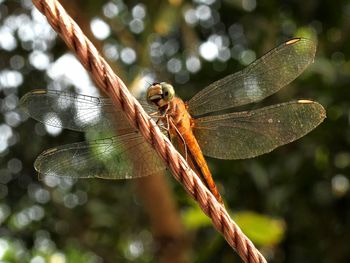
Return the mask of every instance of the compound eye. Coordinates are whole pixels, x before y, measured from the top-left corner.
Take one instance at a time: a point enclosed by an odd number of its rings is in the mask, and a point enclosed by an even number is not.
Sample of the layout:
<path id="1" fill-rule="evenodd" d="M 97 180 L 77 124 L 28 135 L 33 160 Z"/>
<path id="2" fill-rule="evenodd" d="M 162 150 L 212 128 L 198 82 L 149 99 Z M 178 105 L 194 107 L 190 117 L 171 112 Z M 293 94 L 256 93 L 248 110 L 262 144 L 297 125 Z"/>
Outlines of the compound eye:
<path id="1" fill-rule="evenodd" d="M 168 101 L 172 99 L 175 95 L 175 93 L 174 89 L 172 85 L 165 82 L 161 82 L 163 83 L 160 83 L 162 87 L 163 95 L 163 99 Z"/>

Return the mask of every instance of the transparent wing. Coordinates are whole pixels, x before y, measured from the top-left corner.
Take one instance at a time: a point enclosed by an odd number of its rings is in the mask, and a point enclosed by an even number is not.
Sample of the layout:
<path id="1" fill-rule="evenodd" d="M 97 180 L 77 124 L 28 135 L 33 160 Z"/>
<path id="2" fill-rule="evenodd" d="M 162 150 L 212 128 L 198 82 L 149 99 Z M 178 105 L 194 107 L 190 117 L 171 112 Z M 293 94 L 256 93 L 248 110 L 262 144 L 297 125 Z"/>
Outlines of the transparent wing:
<path id="1" fill-rule="evenodd" d="M 48 90 L 33 90 L 22 97 L 20 101 L 20 106 L 33 118 L 38 121 L 48 125 L 78 131 L 86 131 L 92 128 L 95 130 L 105 131 L 109 130 L 118 131 L 129 129 L 133 129 L 124 115 L 124 114 L 113 105 L 110 99 L 95 97 L 67 92 Z M 157 109 L 149 105 L 144 101 L 140 101 L 145 110 L 149 112 L 153 112 Z"/>
<path id="2" fill-rule="evenodd" d="M 221 110 L 242 105 L 261 100 L 273 94 L 299 76 L 309 64 L 313 62 L 316 50 L 316 43 L 310 39 L 295 38 L 284 43 L 266 54 L 241 71 L 226 77 L 213 83 L 198 93 L 188 102 L 190 113 L 193 115 L 201 115 L 207 113 Z"/>
<path id="3" fill-rule="evenodd" d="M 293 141 L 305 135 L 319 125 L 326 117 L 326 113 L 322 105 L 312 101 L 306 100 L 297 101 L 279 104 L 257 110 L 225 114 L 224 115 L 204 117 L 195 120 L 194 133 L 204 154 L 211 157 L 222 159 L 241 159 L 254 157 L 269 152 L 278 147 Z"/>
<path id="4" fill-rule="evenodd" d="M 146 176 L 158 173 L 166 169 L 164 164 L 149 144 L 145 143 L 143 137 L 136 133 L 130 133 L 125 135 L 113 137 L 107 139 L 97 140 L 89 142 L 83 142 L 65 145 L 47 150 L 40 154 L 36 160 L 34 165 L 36 170 L 41 174 L 48 176 L 55 176 L 77 178 L 93 178 L 116 179 L 128 179 Z"/>
<path id="5" fill-rule="evenodd" d="M 65 145 L 45 151 L 35 160 L 35 168 L 40 174 L 68 177 L 97 177 L 111 179 L 134 178 L 153 174 L 165 169 L 164 165 L 153 150 L 129 123 L 120 110 L 116 109 L 110 99 L 89 96 L 66 92 L 47 90 L 34 90 L 21 98 L 20 105 L 31 117 L 47 125 L 79 131 L 86 132 L 88 137 L 99 137 L 114 134 L 120 135 L 106 139 Z M 141 100 L 142 105 L 151 113 L 157 110 Z"/>

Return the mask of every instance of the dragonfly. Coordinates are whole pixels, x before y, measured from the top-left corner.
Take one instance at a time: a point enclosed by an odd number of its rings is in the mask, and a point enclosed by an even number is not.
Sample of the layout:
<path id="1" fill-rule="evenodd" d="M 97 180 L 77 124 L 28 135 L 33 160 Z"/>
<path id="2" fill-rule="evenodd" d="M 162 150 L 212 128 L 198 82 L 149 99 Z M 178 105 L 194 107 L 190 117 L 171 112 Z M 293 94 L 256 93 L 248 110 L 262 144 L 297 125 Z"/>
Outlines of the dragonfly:
<path id="1" fill-rule="evenodd" d="M 304 99 L 282 103 L 257 109 L 220 114 L 221 111 L 260 101 L 275 93 L 298 77 L 314 59 L 317 44 L 310 39 L 294 38 L 273 49 L 240 71 L 225 77 L 207 86 L 187 102 L 176 96 L 173 86 L 167 82 L 154 83 L 148 88 L 145 99 L 138 100 L 144 108 L 171 139 L 194 171 L 203 181 L 218 201 L 222 203 L 222 199 L 203 155 L 221 159 L 240 159 L 251 158 L 270 152 L 276 148 L 296 140 L 317 127 L 326 118 L 326 112 L 322 105 L 314 101 Z M 38 156 L 34 164 L 35 169 L 42 175 L 78 178 L 128 179 L 151 175 L 164 171 L 166 167 L 154 150 L 128 121 L 121 110 L 116 107 L 109 98 L 95 97 L 68 92 L 49 90 L 33 90 L 22 97 L 20 104 L 31 117 L 47 125 L 83 132 L 96 139 L 55 147 L 45 151 Z"/>

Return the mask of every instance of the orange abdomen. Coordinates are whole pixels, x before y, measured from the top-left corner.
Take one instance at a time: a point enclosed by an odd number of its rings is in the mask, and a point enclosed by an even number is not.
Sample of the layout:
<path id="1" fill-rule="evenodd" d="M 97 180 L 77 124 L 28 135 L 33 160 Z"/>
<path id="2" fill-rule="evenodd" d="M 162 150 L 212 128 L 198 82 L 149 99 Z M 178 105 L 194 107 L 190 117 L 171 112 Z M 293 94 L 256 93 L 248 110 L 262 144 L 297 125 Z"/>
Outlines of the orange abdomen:
<path id="1" fill-rule="evenodd" d="M 180 137 L 179 134 L 180 134 L 182 138 L 178 138 L 178 141 L 181 146 L 181 142 L 186 144 L 187 149 L 188 153 L 187 155 L 188 161 L 191 167 L 205 182 L 207 186 L 212 193 L 220 203 L 222 203 L 222 199 L 217 189 L 212 177 L 211 173 L 198 143 L 192 131 L 191 124 L 191 117 L 187 110 L 185 105 L 183 101 L 178 98 L 174 98 L 171 103 L 170 106 L 169 114 L 172 119 L 177 131 L 173 128 L 171 130 L 172 136 L 176 137 Z M 185 147 L 180 147 L 183 151 Z M 184 142 L 181 141 L 184 140 Z"/>

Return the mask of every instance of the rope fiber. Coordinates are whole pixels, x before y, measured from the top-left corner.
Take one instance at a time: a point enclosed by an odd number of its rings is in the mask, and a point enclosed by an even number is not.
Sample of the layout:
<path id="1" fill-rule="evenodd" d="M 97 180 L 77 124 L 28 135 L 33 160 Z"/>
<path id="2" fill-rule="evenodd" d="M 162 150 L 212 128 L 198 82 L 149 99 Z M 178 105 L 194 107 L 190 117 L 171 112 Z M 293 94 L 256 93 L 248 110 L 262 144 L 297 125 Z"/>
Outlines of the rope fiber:
<path id="1" fill-rule="evenodd" d="M 54 30 L 58 33 L 68 46 L 75 54 L 85 68 L 91 75 L 98 87 L 104 91 L 112 100 L 116 107 L 121 108 L 128 119 L 140 132 L 148 143 L 152 145 L 161 157 L 167 164 L 176 180 L 180 182 L 189 194 L 196 200 L 203 211 L 211 219 L 214 226 L 224 237 L 230 246 L 235 249 L 244 262 L 260 263 L 267 262 L 260 252 L 256 249 L 252 243 L 244 234 L 235 222 L 231 219 L 223 205 L 221 205 L 192 170 L 184 159 L 176 150 L 168 139 L 161 132 L 159 128 L 143 109 L 137 100 L 132 96 L 123 82 L 113 71 L 91 42 L 84 34 L 79 27 L 67 13 L 57 0 L 33 0 L 34 5 L 44 14 Z"/>

